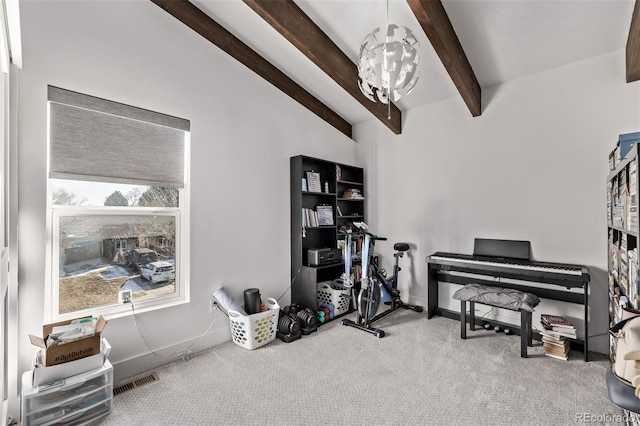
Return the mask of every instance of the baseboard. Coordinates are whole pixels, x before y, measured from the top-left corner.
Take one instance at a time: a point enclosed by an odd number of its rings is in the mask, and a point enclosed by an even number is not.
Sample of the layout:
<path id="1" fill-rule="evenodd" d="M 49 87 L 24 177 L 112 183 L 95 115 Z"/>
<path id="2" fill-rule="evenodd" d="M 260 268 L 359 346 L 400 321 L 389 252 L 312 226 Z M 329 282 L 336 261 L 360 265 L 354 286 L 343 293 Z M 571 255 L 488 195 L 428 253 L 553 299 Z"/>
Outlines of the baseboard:
<path id="1" fill-rule="evenodd" d="M 110 359 L 114 369 L 114 383 L 154 369 L 158 367 L 183 358 L 193 356 L 199 352 L 206 350 L 228 341 L 231 339 L 229 330 L 217 330 L 210 333 L 158 349 L 152 348 L 154 352 L 149 352 L 126 359 L 118 361 Z M 190 354 L 184 355 L 188 347 Z"/>
<path id="2" fill-rule="evenodd" d="M 401 300 L 406 303 L 423 307 L 425 312 L 426 312 L 427 308 L 427 299 L 423 297 L 412 296 L 410 293 L 405 300 L 401 292 Z"/>

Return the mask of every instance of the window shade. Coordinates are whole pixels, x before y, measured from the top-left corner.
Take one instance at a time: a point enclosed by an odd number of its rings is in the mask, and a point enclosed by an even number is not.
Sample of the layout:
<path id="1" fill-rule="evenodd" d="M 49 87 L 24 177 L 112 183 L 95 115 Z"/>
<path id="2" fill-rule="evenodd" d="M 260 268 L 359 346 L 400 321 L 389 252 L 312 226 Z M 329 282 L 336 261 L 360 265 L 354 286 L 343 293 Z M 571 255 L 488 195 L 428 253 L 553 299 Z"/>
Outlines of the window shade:
<path id="1" fill-rule="evenodd" d="M 190 121 L 103 99 L 49 86 L 48 90 L 49 112 L 50 176 L 54 178 L 168 187 L 183 187 L 185 178 L 185 151 L 186 137 L 190 127 Z"/>

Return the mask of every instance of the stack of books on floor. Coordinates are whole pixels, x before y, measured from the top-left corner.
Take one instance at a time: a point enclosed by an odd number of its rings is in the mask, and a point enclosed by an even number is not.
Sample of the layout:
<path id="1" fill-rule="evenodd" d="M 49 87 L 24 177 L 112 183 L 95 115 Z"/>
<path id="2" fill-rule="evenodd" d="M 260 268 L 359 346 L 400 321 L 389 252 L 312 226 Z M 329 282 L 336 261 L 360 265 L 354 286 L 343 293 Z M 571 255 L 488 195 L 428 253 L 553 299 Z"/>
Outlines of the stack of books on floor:
<path id="1" fill-rule="evenodd" d="M 540 333 L 542 338 L 544 354 L 550 357 L 559 359 L 568 360 L 568 356 L 570 347 L 570 338 L 577 338 L 575 326 L 563 316 L 546 314 L 541 314 L 541 322 L 543 329 Z"/>

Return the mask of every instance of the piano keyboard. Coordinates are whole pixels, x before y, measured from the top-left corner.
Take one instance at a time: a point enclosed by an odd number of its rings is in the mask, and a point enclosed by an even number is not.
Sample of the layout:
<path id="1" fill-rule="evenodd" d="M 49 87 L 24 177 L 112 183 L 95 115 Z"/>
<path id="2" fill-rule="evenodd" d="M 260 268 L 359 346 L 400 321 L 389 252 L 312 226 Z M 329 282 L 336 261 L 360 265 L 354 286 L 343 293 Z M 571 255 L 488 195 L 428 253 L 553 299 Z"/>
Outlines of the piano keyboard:
<path id="1" fill-rule="evenodd" d="M 446 257 L 433 255 L 429 257 L 432 260 L 436 260 L 453 261 L 453 262 L 497 267 L 533 271 L 573 275 L 579 276 L 583 273 L 581 268 L 558 267 L 554 266 L 524 264 L 505 262 L 497 262 L 455 257 Z"/>

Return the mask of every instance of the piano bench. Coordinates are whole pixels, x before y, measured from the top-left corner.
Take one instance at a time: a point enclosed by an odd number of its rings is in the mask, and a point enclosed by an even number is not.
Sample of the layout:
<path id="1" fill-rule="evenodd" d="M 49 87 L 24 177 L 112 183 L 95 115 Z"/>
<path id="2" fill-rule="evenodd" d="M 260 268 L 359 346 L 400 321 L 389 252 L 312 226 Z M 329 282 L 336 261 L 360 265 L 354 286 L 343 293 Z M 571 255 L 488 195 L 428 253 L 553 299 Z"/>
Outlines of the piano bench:
<path id="1" fill-rule="evenodd" d="M 466 308 L 466 303 L 469 302 L 470 306 L 469 325 L 472 332 L 475 328 L 475 303 L 479 303 L 484 305 L 516 311 L 519 311 L 521 316 L 520 332 L 521 340 L 521 357 L 527 358 L 527 347 L 532 345 L 532 312 L 534 308 L 540 301 L 535 295 L 515 290 L 496 287 L 485 286 L 477 284 L 468 284 L 454 293 L 453 298 L 461 301 L 461 310 L 460 314 L 461 330 L 461 338 L 466 340 L 466 325 L 467 321 Z"/>

